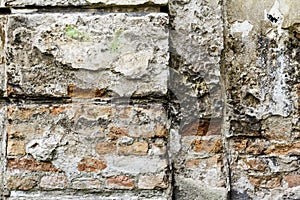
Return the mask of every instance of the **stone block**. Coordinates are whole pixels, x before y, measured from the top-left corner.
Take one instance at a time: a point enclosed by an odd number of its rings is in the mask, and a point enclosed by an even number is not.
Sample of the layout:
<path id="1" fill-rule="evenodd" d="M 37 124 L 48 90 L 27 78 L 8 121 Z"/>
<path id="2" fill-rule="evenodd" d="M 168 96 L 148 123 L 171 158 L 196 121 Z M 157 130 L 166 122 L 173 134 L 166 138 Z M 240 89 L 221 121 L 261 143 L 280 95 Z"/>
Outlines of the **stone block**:
<path id="1" fill-rule="evenodd" d="M 41 179 L 40 186 L 42 189 L 49 190 L 66 189 L 68 186 L 68 182 L 67 177 L 63 176 L 43 176 Z"/>
<path id="2" fill-rule="evenodd" d="M 164 189 L 168 188 L 169 184 L 168 183 L 167 177 L 163 174 L 156 174 L 154 175 L 144 175 L 140 177 L 139 176 L 138 187 L 140 189 L 145 189 L 149 190 L 156 189 Z"/>
<path id="3" fill-rule="evenodd" d="M 93 178 L 75 178 L 77 179 L 73 179 L 72 182 L 71 188 L 73 189 L 80 190 L 94 190 L 103 188 L 102 182 L 100 180 Z"/>
<path id="4" fill-rule="evenodd" d="M 5 51 L 6 45 L 6 33 L 7 35 L 6 30 L 7 16 L 1 15 L 0 16 L 0 96 L 1 96 L 5 95 L 6 89 L 6 69 L 5 71 L 6 57 Z"/>
<path id="5" fill-rule="evenodd" d="M 66 1 L 62 0 L 47 0 L 43 1 L 39 0 L 4 0 L 5 4 L 8 6 L 16 7 L 35 6 L 86 6 L 95 7 L 116 6 L 130 6 L 145 5 L 143 4 L 150 5 L 154 5 L 152 4 L 159 5 L 166 5 L 168 1 L 166 0 L 114 0 L 71 0 Z"/>
<path id="6" fill-rule="evenodd" d="M 287 184 L 289 188 L 294 187 L 300 186 L 300 175 L 287 175 L 289 176 L 285 176 L 283 179 L 284 182 L 287 183 Z"/>
<path id="7" fill-rule="evenodd" d="M 8 188 L 11 190 L 21 190 L 25 191 L 30 190 L 37 186 L 38 184 L 38 178 L 34 176 L 12 176 L 10 177 L 9 177 L 7 182 L 8 184 Z"/>
<path id="8" fill-rule="evenodd" d="M 25 142 L 23 141 L 12 140 L 8 140 L 7 145 L 7 154 L 10 156 L 20 156 L 25 155 Z"/>
<path id="9" fill-rule="evenodd" d="M 9 63 L 7 63 L 8 87 L 8 96 L 19 96 L 40 97 L 45 96 L 79 98 L 98 98 L 144 96 L 151 94 L 158 95 L 165 95 L 167 91 L 168 67 L 168 15 L 161 13 L 141 14 L 143 15 L 118 13 L 104 14 L 72 13 L 44 13 L 42 14 L 18 14 L 10 15 L 8 21 L 8 30 L 7 55 Z"/>

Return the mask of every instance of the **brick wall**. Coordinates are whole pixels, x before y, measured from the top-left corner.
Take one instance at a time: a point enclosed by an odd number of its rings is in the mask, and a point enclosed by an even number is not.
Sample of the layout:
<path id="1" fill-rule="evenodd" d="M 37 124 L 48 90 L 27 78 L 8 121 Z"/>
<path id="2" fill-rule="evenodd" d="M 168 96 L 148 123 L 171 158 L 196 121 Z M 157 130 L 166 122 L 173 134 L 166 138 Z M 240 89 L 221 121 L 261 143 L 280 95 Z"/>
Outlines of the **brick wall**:
<path id="1" fill-rule="evenodd" d="M 299 119 L 300 3 L 294 0 L 241 1 L 237 0 L 66 0 L 0 0 L 0 199 L 123 199 L 180 200 L 191 199 L 200 200 L 295 199 L 300 199 L 300 124 Z"/>

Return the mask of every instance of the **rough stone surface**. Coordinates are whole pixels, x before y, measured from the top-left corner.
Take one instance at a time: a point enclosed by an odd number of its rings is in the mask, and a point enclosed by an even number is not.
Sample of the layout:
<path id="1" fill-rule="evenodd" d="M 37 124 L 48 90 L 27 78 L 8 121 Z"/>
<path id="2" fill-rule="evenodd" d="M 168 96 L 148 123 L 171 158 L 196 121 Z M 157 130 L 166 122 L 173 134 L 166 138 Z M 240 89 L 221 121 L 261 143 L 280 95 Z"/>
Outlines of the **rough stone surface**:
<path id="1" fill-rule="evenodd" d="M 170 53 L 171 57 L 170 68 L 171 66 L 169 87 L 171 91 L 171 103 L 172 110 L 175 110 L 172 124 L 173 128 L 178 130 L 178 135 L 175 140 L 170 143 L 171 148 L 178 145 L 176 152 L 172 152 L 175 173 L 175 195 L 176 199 L 227 199 L 226 182 L 226 169 L 222 160 L 226 157 L 222 155 L 222 133 L 221 129 L 223 122 L 223 108 L 221 66 L 220 64 L 223 45 L 222 1 L 217 0 L 209 1 L 189 1 L 173 0 L 169 2 L 170 16 L 170 23 L 172 28 L 170 32 Z M 195 180 L 197 187 L 187 186 L 191 179 Z M 204 157 L 214 158 L 218 155 L 218 159 L 201 159 Z M 204 188 L 214 188 L 210 190 L 203 191 Z M 214 189 L 218 191 L 216 195 Z"/>
<path id="2" fill-rule="evenodd" d="M 128 14 L 101 14 L 97 15 L 76 13 L 58 14 L 17 14 L 8 16 L 8 38 L 7 42 L 8 60 L 7 66 L 8 82 L 8 96 L 16 96 L 23 95 L 33 97 L 41 96 L 64 97 L 93 98 L 108 97 L 112 96 L 117 97 L 145 96 L 150 94 L 163 95 L 167 93 L 168 63 L 168 15 L 160 13 L 155 13 L 142 15 Z"/>
<path id="3" fill-rule="evenodd" d="M 53 191 L 66 190 L 89 190 L 107 192 L 114 190 L 132 190 L 136 188 L 136 182 L 140 174 L 151 173 L 162 173 L 167 174 L 168 166 L 167 159 L 160 154 L 148 153 L 153 147 L 166 149 L 167 140 L 160 127 L 169 127 L 166 112 L 161 104 L 141 105 L 136 106 L 128 105 L 110 105 L 73 103 L 61 105 L 25 105 L 21 106 L 13 105 L 6 108 L 8 121 L 7 128 L 8 151 L 7 160 L 8 173 L 14 176 L 24 176 L 24 184 L 31 185 L 27 181 L 31 172 L 41 177 L 38 186 L 41 190 Z M 168 195 L 168 184 L 163 187 L 152 188 L 148 193 L 153 193 L 156 189 L 163 196 Z M 22 187 L 11 181 L 11 190 L 27 190 L 28 186 Z M 22 153 L 13 149 L 15 142 L 22 142 Z M 125 110 L 128 116 L 124 115 Z"/>
<path id="4" fill-rule="evenodd" d="M 8 182 L 8 188 L 11 190 L 30 190 L 37 186 L 38 182 L 37 177 L 33 177 L 27 176 L 23 177 L 17 176 L 11 176 L 13 177 L 9 177 Z"/>
<path id="5" fill-rule="evenodd" d="M 56 199 L 103 200 L 172 200 L 248 200 L 253 199 L 300 200 L 300 69 L 300 20 L 298 0 L 210 0 L 79 0 L 0 0 L 0 200 L 52 200 Z"/>
<path id="6" fill-rule="evenodd" d="M 299 4 L 294 1 L 265 1 L 259 4 L 254 1 L 227 1 L 225 8 L 227 16 L 226 24 L 224 69 L 226 80 L 226 92 L 228 106 L 226 110 L 227 129 L 225 134 L 228 139 L 231 185 L 231 199 L 297 199 L 297 193 L 292 194 L 292 188 L 297 186 L 297 178 L 294 174 L 299 173 L 298 159 L 299 153 L 299 111 L 299 95 L 297 95 L 297 87 L 299 80 L 299 41 L 297 37 L 299 31 L 297 27 L 300 20 L 298 12 L 294 8 L 299 8 Z"/>
<path id="7" fill-rule="evenodd" d="M 66 188 L 68 184 L 67 179 L 65 176 L 43 176 L 41 179 L 40 187 L 43 189 L 50 190 L 60 189 L 64 189 Z"/>
<path id="8" fill-rule="evenodd" d="M 168 1 L 166 0 L 67 0 L 69 1 L 61 0 L 4 0 L 5 4 L 8 6 L 18 7 L 33 6 L 98 6 L 107 6 L 116 5 L 129 6 L 147 4 L 153 5 L 152 4 L 162 5 L 166 5 Z"/>
<path id="9" fill-rule="evenodd" d="M 5 69 L 6 59 L 5 49 L 6 39 L 6 30 L 7 16 L 0 16 L 0 96 L 3 96 L 6 90 L 6 78 L 5 73 L 6 73 Z"/>

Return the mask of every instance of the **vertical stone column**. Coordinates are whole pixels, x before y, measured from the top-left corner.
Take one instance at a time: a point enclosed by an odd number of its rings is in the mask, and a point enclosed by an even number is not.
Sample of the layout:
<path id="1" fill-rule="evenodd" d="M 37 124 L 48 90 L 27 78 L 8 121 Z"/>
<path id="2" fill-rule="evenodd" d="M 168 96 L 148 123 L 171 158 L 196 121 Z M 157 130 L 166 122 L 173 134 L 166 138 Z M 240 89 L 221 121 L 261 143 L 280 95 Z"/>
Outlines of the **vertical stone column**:
<path id="1" fill-rule="evenodd" d="M 171 70 L 170 83 L 170 92 L 172 104 L 173 116 L 172 130 L 170 134 L 171 157 L 173 162 L 174 194 L 174 199 L 227 199 L 226 155 L 223 144 L 223 90 L 221 74 L 221 55 L 223 47 L 223 28 L 222 1 L 217 0 L 209 1 L 202 0 L 198 1 L 192 0 L 172 0 L 169 2 L 170 16 L 170 45 L 171 61 L 170 66 Z"/>
<path id="2" fill-rule="evenodd" d="M 6 133 L 5 126 L 6 118 L 5 105 L 4 101 L 0 101 L 0 198 L 4 198 L 5 192 L 5 188 L 4 175 L 6 159 L 5 160 L 6 154 Z M 5 93 L 6 87 L 6 79 L 5 68 L 6 58 L 5 51 L 6 31 L 6 23 L 7 19 L 6 15 L 0 15 L 0 92 L 1 100 Z"/>
<path id="3" fill-rule="evenodd" d="M 227 100 L 226 119 L 228 123 L 228 129 L 225 135 L 228 139 L 230 156 L 231 199 L 298 199 L 300 194 L 296 188 L 299 184 L 299 104 L 299 93 L 297 93 L 299 82 L 299 12 L 299 2 L 293 1 L 270 0 L 261 2 L 255 1 L 227 1 L 226 6 L 227 19 L 226 30 L 224 68 L 226 79 L 226 88 Z"/>

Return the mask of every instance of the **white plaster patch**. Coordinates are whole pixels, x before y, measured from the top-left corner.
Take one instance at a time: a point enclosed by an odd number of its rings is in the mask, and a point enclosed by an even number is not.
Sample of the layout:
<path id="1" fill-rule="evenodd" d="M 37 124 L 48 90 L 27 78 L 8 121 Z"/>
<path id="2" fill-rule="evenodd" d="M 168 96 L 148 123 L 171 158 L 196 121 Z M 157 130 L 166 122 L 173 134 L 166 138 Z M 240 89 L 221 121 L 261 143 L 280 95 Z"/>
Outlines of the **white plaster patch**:
<path id="1" fill-rule="evenodd" d="M 284 17 L 282 13 L 281 12 L 282 8 L 285 12 L 287 10 L 286 6 L 282 6 L 285 5 L 282 1 L 281 3 L 277 0 L 274 3 L 274 4 L 270 10 L 269 11 L 265 10 L 264 11 L 264 20 L 267 21 L 271 21 L 273 25 L 277 27 L 277 34 L 275 33 L 273 28 L 269 30 L 267 35 L 268 35 L 269 38 L 274 38 L 278 35 L 276 34 L 280 35 L 283 33 L 283 29 L 281 28 L 284 20 Z"/>
<path id="2" fill-rule="evenodd" d="M 242 37 L 244 38 L 248 36 L 249 32 L 252 30 L 253 26 L 249 21 L 245 20 L 244 22 L 237 22 L 237 21 L 232 25 L 231 30 L 231 34 L 236 33 L 242 33 Z"/>

